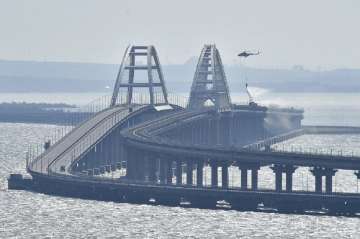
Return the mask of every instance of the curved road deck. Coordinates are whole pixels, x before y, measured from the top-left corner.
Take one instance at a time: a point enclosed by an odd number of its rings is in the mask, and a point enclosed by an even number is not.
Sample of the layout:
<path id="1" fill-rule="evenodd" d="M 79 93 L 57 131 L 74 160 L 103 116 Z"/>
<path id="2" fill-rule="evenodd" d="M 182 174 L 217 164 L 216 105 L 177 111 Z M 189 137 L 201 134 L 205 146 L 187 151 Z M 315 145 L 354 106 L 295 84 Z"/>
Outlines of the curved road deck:
<path id="1" fill-rule="evenodd" d="M 201 112 L 193 113 L 185 111 L 182 115 L 172 115 L 131 128 L 126 135 L 128 144 L 152 151 L 182 155 L 190 157 L 210 158 L 228 161 L 234 161 L 248 163 L 255 162 L 263 164 L 289 164 L 299 166 L 312 167 L 317 166 L 340 169 L 353 170 L 360 170 L 360 157 L 356 156 L 329 155 L 325 154 L 314 154 L 298 152 L 283 152 L 273 151 L 269 152 L 257 150 L 251 150 L 241 147 L 230 146 L 230 147 L 207 145 L 193 145 L 178 141 L 164 140 L 159 136 L 163 128 L 169 125 L 175 125 L 183 121 L 195 120 L 200 117 L 206 117 L 206 112 Z M 294 134 L 303 134 L 300 131 Z"/>
<path id="2" fill-rule="evenodd" d="M 29 170 L 33 172 L 46 174 L 51 173 L 69 174 L 71 164 L 83 153 L 112 129 L 116 125 L 129 115 L 129 111 L 128 107 L 122 106 L 111 107 L 98 113 L 90 119 L 84 122 L 75 128 L 59 141 L 53 145 L 47 150 L 33 161 L 29 166 Z M 132 108 L 135 111 L 147 106 L 136 106 Z M 63 165 L 65 170 L 60 170 Z"/>

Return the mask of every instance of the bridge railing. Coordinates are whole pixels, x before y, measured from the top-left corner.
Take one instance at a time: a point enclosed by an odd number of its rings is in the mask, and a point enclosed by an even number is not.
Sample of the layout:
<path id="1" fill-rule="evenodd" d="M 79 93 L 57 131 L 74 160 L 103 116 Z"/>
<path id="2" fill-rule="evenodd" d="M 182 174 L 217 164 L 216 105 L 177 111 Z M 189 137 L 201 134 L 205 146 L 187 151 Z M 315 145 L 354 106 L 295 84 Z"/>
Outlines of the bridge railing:
<path id="1" fill-rule="evenodd" d="M 333 157 L 360 157 L 360 153 L 357 153 L 351 150 L 347 150 L 331 148 L 320 148 L 310 147 L 294 146 L 290 146 L 283 144 L 276 144 L 270 146 L 270 151 L 272 152 L 287 153 L 297 154 L 308 155 L 319 155 Z M 259 143 L 257 143 L 247 147 L 243 147 L 242 149 L 249 151 L 264 151 L 266 150 L 265 145 Z"/>
<path id="2" fill-rule="evenodd" d="M 338 149 L 330 148 L 318 148 L 312 147 L 292 146 L 287 146 L 283 144 L 281 145 L 276 145 L 272 146 L 272 151 L 275 152 L 280 152 L 289 153 L 300 154 L 317 155 L 321 155 L 333 157 L 359 157 L 360 155 L 357 153 L 351 150 Z"/>
<path id="3" fill-rule="evenodd" d="M 274 136 L 266 139 L 257 141 L 258 142 L 253 143 L 243 146 L 244 149 L 254 149 L 256 150 L 263 149 L 268 146 L 270 146 L 289 140 L 293 138 L 298 137 L 305 134 L 306 132 L 305 130 L 301 129 L 296 129 L 298 130 L 293 130 L 289 132 L 279 135 Z"/>

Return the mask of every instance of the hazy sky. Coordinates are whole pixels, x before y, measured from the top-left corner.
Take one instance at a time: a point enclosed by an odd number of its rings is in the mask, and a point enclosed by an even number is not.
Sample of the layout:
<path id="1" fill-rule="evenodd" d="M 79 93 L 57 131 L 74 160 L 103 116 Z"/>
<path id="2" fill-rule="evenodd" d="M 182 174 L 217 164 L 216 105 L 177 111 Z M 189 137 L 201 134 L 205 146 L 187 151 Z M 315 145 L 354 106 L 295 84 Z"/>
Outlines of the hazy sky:
<path id="1" fill-rule="evenodd" d="M 0 59 L 17 60 L 95 62 L 108 63 L 119 63 L 125 48 L 129 43 L 138 44 L 153 44 L 157 47 L 162 63 L 182 63 L 193 56 L 198 56 L 204 43 L 216 43 L 221 53 L 224 62 L 230 64 L 239 63 L 236 54 L 243 49 L 258 49 L 263 52 L 262 56 L 249 59 L 246 64 L 261 67 L 290 67 L 296 64 L 315 69 L 328 69 L 341 67 L 360 68 L 360 0 L 251 0 L 247 1 L 237 0 L 151 0 L 0 0 Z"/>

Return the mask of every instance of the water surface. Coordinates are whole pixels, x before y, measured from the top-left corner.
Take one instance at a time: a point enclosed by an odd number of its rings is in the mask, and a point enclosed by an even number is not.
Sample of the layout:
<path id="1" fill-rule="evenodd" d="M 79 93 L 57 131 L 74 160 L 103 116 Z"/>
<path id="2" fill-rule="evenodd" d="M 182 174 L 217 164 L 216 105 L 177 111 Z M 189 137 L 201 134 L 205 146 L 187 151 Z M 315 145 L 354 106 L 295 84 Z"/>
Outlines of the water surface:
<path id="1" fill-rule="evenodd" d="M 173 207 L 142 205 L 134 205 L 123 203 L 104 202 L 51 196 L 23 191 L 13 191 L 7 190 L 6 178 L 10 172 L 24 172 L 25 158 L 25 152 L 30 144 L 43 142 L 45 138 L 51 135 L 60 126 L 33 124 L 22 124 L 0 123 L 0 238 L 177 238 L 181 237 L 188 238 L 360 238 L 360 218 L 355 218 L 320 216 L 296 215 L 250 212 L 241 212 L 230 210 L 209 210 Z M 343 96 L 333 94 L 320 96 L 315 94 L 311 97 L 307 94 L 295 96 L 283 94 L 271 97 L 270 93 L 266 99 L 270 103 L 276 103 L 276 99 L 304 108 L 306 117 L 305 122 L 309 124 L 334 124 L 359 125 L 360 119 L 359 108 L 360 96 L 350 94 Z M 326 150 L 330 148 L 351 152 L 360 155 L 360 135 L 324 136 L 317 136 L 303 136 L 291 141 L 291 145 L 286 147 L 319 148 Z M 341 171 L 336 174 L 333 188 L 337 191 L 345 191 L 356 192 L 358 183 L 352 171 Z M 313 190 L 313 177 L 306 168 L 296 170 L 294 182 L 294 189 Z M 274 175 L 270 169 L 265 168 L 261 170 L 259 187 L 270 188 L 274 186 Z M 78 103 L 84 101 L 80 96 L 69 99 L 69 95 L 63 95 L 59 101 L 70 103 Z M 237 185 L 236 171 L 231 171 L 232 183 Z"/>

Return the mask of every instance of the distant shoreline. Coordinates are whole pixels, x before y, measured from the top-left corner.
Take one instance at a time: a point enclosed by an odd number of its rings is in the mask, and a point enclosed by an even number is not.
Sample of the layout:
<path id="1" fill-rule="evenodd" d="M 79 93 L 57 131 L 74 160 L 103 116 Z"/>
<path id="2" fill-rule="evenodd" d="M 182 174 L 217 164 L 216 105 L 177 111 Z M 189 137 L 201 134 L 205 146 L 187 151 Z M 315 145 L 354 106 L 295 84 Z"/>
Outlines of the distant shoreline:
<path id="1" fill-rule="evenodd" d="M 64 62 L 45 62 L 23 61 L 12 61 L 0 60 L 0 93 L 21 92 L 99 92 L 105 93 L 111 91 L 115 81 L 119 66 L 118 64 L 78 63 Z M 306 70 L 301 66 L 295 66 L 290 69 L 279 69 L 257 68 L 246 67 L 243 65 L 224 65 L 225 71 L 228 82 L 230 88 L 236 91 L 244 90 L 245 82 L 254 87 L 266 88 L 274 92 L 360 92 L 360 69 L 340 69 L 321 71 Z M 183 64 L 165 65 L 162 66 L 166 85 L 169 91 L 174 92 L 189 92 L 196 67 L 196 58 Z M 141 81 L 143 77 L 139 76 L 136 80 Z"/>
<path id="2" fill-rule="evenodd" d="M 0 103 L 0 122 L 15 123 L 34 123 L 49 124 L 70 125 L 74 125 L 83 120 L 91 113 L 84 112 L 70 111 L 76 108 L 76 106 L 63 103 L 58 103 L 54 104 L 48 103 Z"/>

